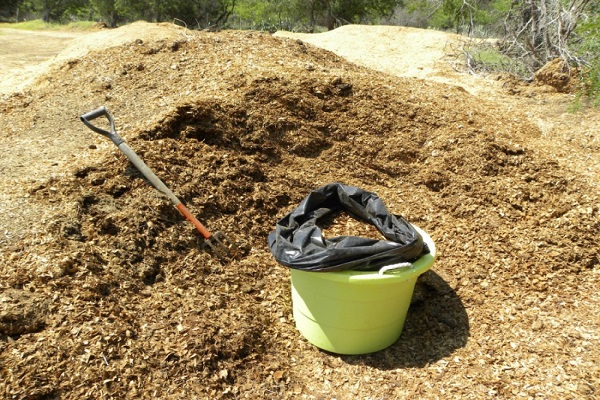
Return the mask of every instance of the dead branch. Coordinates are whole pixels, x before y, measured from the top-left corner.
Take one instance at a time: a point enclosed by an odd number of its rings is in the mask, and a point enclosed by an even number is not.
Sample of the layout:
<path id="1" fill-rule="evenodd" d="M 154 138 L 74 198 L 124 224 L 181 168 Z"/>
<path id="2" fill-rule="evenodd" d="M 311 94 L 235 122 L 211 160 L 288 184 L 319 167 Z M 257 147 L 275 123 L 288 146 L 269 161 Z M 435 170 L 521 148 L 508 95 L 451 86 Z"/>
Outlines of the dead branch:
<path id="1" fill-rule="evenodd" d="M 569 49 L 569 41 L 574 33 L 578 22 L 583 15 L 591 0 L 573 0 L 565 7 L 560 0 L 527 0 L 520 2 L 513 2 L 504 21 L 504 28 L 505 34 L 502 45 L 504 52 L 513 58 L 517 57 L 527 59 L 532 73 L 547 62 L 559 57 L 569 64 L 581 65 L 583 60 L 572 55 Z"/>

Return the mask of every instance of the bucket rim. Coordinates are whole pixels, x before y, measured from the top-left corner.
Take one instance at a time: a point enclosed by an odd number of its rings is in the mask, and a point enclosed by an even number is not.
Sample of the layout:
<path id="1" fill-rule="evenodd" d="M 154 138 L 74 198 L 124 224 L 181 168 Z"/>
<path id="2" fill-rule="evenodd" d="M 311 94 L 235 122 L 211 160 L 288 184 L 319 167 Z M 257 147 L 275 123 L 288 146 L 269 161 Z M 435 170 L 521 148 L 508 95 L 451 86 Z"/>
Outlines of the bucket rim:
<path id="1" fill-rule="evenodd" d="M 356 271 L 320 272 L 296 270 L 292 269 L 292 274 L 315 274 L 320 278 L 342 283 L 375 283 L 379 284 L 386 283 L 396 283 L 407 280 L 420 275 L 430 269 L 437 257 L 437 253 L 435 244 L 429 235 L 419 227 L 413 224 L 413 226 L 422 237 L 431 252 L 422 256 L 413 263 L 411 267 L 405 268 L 392 272 L 391 271 L 381 275 L 378 270 L 374 271 Z"/>

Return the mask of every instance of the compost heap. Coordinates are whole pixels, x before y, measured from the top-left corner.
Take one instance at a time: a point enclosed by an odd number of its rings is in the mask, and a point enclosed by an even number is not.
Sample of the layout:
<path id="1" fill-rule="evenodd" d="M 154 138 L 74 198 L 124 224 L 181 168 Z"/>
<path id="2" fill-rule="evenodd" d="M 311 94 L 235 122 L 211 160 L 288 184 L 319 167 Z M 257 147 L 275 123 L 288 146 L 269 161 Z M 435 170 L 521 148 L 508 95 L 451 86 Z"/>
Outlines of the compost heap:
<path id="1" fill-rule="evenodd" d="M 433 237 L 442 256 L 433 268 L 440 273 L 426 276 L 409 315 L 402 340 L 386 351 L 361 358 L 362 363 L 384 369 L 429 365 L 465 346 L 470 328 L 464 306 L 488 310 L 485 304 L 521 300 L 568 284 L 562 278 L 598 268 L 598 199 L 578 176 L 566 176 L 556 163 L 528 147 L 528 141 L 541 133 L 521 115 L 466 93 L 462 88 L 392 77 L 350 64 L 338 57 L 297 40 L 280 39 L 258 32 L 187 32 L 178 39 L 130 42 L 68 60 L 41 77 L 29 90 L 0 101 L 0 130 L 8 142 L 23 138 L 33 163 L 48 152 L 58 160 L 53 167 L 7 191 L 22 190 L 23 228 L 3 241 L 0 271 L 0 392 L 7 398 L 168 398 L 263 397 L 295 398 L 303 394 L 341 396 L 351 389 L 324 383 L 333 370 L 350 371 L 356 358 L 326 355 L 304 342 L 293 326 L 288 271 L 274 262 L 265 242 L 276 221 L 314 188 L 337 180 L 377 193 L 391 210 L 427 231 Z M 201 249 L 202 239 L 161 194 L 153 190 L 109 141 L 84 128 L 77 117 L 104 104 L 115 117 L 118 132 L 209 229 L 222 231 L 241 244 L 242 258 L 225 264 Z M 356 394 L 393 393 L 393 379 L 373 390 L 352 386 Z M 5 175 L 17 183 L 19 169 Z M 523 325 L 531 325 L 531 315 L 524 313 Z M 445 281 L 455 282 L 461 299 Z M 364 365 L 351 373 L 363 375 Z"/>

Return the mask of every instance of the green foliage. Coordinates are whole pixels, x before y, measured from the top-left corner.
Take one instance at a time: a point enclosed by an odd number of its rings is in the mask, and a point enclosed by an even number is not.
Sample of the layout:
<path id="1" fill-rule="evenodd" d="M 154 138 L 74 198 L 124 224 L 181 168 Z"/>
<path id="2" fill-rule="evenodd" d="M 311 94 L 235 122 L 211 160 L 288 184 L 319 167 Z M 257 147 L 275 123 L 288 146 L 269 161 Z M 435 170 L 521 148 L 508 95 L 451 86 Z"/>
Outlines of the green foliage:
<path id="1" fill-rule="evenodd" d="M 594 106 L 600 105 L 600 6 L 596 5 L 596 9 L 592 8 L 592 15 L 587 15 L 577 28 L 576 32 L 577 36 L 573 47 L 576 54 L 584 60 L 585 64 L 582 71 L 582 87 L 579 96 L 581 100 L 585 100 L 590 104 Z"/>
<path id="2" fill-rule="evenodd" d="M 151 2 L 139 0 L 114 0 L 108 2 L 104 1 L 104 6 L 107 6 L 106 10 L 110 12 L 114 12 L 120 16 L 139 16 L 139 19 L 143 19 L 152 20 L 152 15 L 149 14 L 154 8 L 154 2 Z"/>
<path id="3" fill-rule="evenodd" d="M 293 2 L 282 0 L 271 0 L 267 1 L 261 0 L 241 0 L 236 5 L 235 12 L 233 18 L 235 22 L 233 22 L 233 27 L 272 31 L 283 29 L 291 30 L 295 23 L 302 20 L 302 16 L 296 12 Z"/>
<path id="4" fill-rule="evenodd" d="M 457 27 L 457 31 L 460 26 L 466 24 L 472 15 L 476 10 L 475 6 L 471 7 L 467 6 L 468 2 L 463 2 L 463 0 L 444 0 L 443 4 L 441 8 L 442 12 L 451 22 L 454 27 Z"/>
<path id="5" fill-rule="evenodd" d="M 38 30 L 58 30 L 62 31 L 77 30 L 89 30 L 96 23 L 93 21 L 79 21 L 71 22 L 67 24 L 62 24 L 57 22 L 51 23 L 44 22 L 42 19 L 37 19 L 17 23 L 5 24 L 0 24 L 3 28 L 4 26 L 9 27 L 12 29 L 31 30 L 33 31 Z"/>
<path id="6" fill-rule="evenodd" d="M 293 30 L 303 30 L 318 31 L 322 25 L 330 28 L 349 23 L 373 23 L 379 21 L 381 17 L 392 14 L 398 5 L 402 3 L 402 0 L 239 0 L 236 4 L 235 13 L 231 26 L 236 27 L 248 27 L 254 29 L 263 29 L 272 31 L 280 29 Z"/>
<path id="7" fill-rule="evenodd" d="M 88 5 L 87 0 L 29 0 L 23 1 L 23 5 L 29 3 L 31 9 L 37 11 L 45 22 L 59 22 L 64 23 L 70 20 L 70 17 L 78 12 L 82 8 L 86 7 Z"/>
<path id="8" fill-rule="evenodd" d="M 466 68 L 472 73 L 507 73 L 518 76 L 522 76 L 527 72 L 527 67 L 520 60 L 512 58 L 506 55 L 499 49 L 498 44 L 493 40 L 468 38 L 461 48 L 454 51 L 458 59 L 459 55 L 464 61 Z"/>
<path id="9" fill-rule="evenodd" d="M 56 23 L 52 24 L 45 22 L 41 19 L 37 19 L 33 20 L 16 23 L 11 24 L 10 27 L 14 29 L 31 30 L 48 30 L 60 25 Z"/>
<path id="10" fill-rule="evenodd" d="M 89 0 L 92 10 L 99 15 L 102 20 L 112 27 L 116 26 L 118 20 L 118 16 L 115 3 L 115 0 Z"/>
<path id="11" fill-rule="evenodd" d="M 403 8 L 409 13 L 420 12 L 424 11 L 426 12 L 430 10 L 431 8 L 431 2 L 427 0 L 407 0 L 403 2 Z"/>
<path id="12" fill-rule="evenodd" d="M 481 46 L 472 50 L 471 54 L 474 59 L 478 64 L 485 65 L 494 70 L 501 70 L 511 61 L 510 58 L 503 54 L 492 46 Z"/>
<path id="13" fill-rule="evenodd" d="M 18 7 L 18 1 L 16 0 L 0 0 L 0 21 L 7 20 L 14 16 Z"/>
<path id="14" fill-rule="evenodd" d="M 336 17 L 351 23 L 363 23 L 372 19 L 392 13 L 399 2 L 396 0 L 339 0 L 331 2 L 332 11 Z"/>
<path id="15" fill-rule="evenodd" d="M 447 14 L 443 8 L 440 8 L 435 11 L 431 16 L 429 20 L 429 26 L 436 29 L 447 30 L 454 28 L 454 22 L 451 16 Z"/>
<path id="16" fill-rule="evenodd" d="M 501 29 L 503 18 L 510 8 L 511 0 L 403 0 L 402 12 L 409 14 L 422 15 L 426 16 L 424 23 L 412 26 L 424 28 L 432 28 L 446 30 L 454 29 L 458 32 L 467 32 L 471 34 L 480 34 L 485 33 L 484 36 L 496 36 Z M 418 20 L 423 21 L 423 17 Z"/>

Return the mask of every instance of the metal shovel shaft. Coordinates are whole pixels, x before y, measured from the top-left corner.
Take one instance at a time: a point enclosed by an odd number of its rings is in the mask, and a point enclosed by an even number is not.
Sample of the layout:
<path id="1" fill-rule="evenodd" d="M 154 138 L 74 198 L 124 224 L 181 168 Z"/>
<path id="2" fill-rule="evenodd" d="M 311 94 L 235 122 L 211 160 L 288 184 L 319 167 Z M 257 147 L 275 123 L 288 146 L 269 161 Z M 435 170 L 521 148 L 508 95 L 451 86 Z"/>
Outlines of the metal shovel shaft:
<path id="1" fill-rule="evenodd" d="M 81 121 L 92 130 L 100 134 L 109 138 L 129 160 L 155 188 L 167 196 L 173 204 L 186 219 L 191 222 L 205 239 L 205 246 L 210 248 L 215 254 L 221 258 L 230 254 L 230 248 L 236 248 L 235 244 L 232 242 L 221 232 L 211 233 L 190 211 L 162 181 L 154 173 L 145 163 L 124 141 L 117 133 L 115 128 L 114 121 L 112 117 L 105 107 L 104 106 L 85 114 L 80 117 Z M 108 120 L 110 124 L 110 131 L 99 128 L 89 121 L 104 115 Z M 228 247 L 224 242 L 230 243 Z"/>

